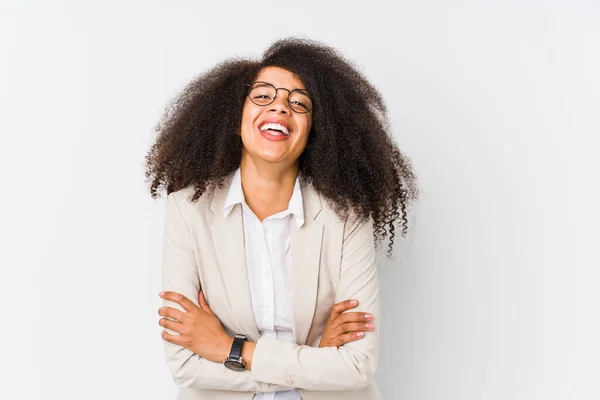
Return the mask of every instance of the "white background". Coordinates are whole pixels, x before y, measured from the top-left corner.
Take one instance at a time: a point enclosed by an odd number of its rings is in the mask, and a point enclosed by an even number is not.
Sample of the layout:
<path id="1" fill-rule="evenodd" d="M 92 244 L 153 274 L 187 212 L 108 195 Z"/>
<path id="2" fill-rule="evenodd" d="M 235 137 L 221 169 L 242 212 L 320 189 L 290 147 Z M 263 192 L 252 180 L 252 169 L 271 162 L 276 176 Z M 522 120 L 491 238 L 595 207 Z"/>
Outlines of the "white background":
<path id="1" fill-rule="evenodd" d="M 600 2 L 586 1 L 343 1 L 256 2 L 146 1 L 2 1 L 0 6 L 0 169 L 2 176 L 0 215 L 0 400 L 76 399 L 174 399 L 176 391 L 164 363 L 157 315 L 164 200 L 151 201 L 144 180 L 144 160 L 165 105 L 190 79 L 225 58 L 238 55 L 256 57 L 274 40 L 293 34 L 325 41 L 351 58 L 385 96 L 396 141 L 414 163 L 423 193 L 414 217 L 417 226 L 399 246 L 395 259 L 382 263 L 383 328 L 378 380 L 385 400 L 600 399 L 600 291 L 599 228 Z"/>

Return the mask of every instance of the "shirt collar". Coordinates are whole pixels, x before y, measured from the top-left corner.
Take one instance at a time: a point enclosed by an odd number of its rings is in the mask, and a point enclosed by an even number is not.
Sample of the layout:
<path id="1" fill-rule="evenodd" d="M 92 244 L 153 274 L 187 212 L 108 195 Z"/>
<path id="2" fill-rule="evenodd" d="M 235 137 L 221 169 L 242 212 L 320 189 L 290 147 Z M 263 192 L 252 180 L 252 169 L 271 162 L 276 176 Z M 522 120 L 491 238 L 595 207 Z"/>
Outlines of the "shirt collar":
<path id="1" fill-rule="evenodd" d="M 236 204 L 245 204 L 245 199 L 242 188 L 241 182 L 241 178 L 240 169 L 238 168 L 235 173 L 231 182 L 224 204 L 223 213 L 224 211 L 224 217 L 228 217 L 231 212 L 233 208 Z"/>
<path id="2" fill-rule="evenodd" d="M 224 217 L 227 218 L 236 204 L 240 204 L 244 207 L 247 207 L 242 187 L 240 167 L 238 168 L 235 173 L 232 179 L 223 208 Z M 287 212 L 293 215 L 298 227 L 302 227 L 305 221 L 302 193 L 299 176 L 297 176 L 292 196 L 288 205 Z"/>

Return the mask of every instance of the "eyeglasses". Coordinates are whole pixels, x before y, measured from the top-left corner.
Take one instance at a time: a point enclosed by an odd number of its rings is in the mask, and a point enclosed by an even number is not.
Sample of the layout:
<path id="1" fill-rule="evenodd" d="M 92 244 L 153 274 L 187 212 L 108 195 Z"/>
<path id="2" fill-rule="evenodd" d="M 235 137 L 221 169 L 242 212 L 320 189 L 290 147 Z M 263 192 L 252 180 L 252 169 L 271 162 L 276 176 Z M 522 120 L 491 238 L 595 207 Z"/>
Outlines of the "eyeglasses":
<path id="1" fill-rule="evenodd" d="M 257 81 L 250 85 L 249 84 L 248 96 L 253 103 L 259 106 L 266 106 L 274 102 L 277 95 L 278 90 L 285 90 L 289 92 L 287 100 L 289 106 L 294 112 L 302 114 L 307 113 L 312 110 L 312 102 L 306 90 L 302 89 L 297 89 L 291 90 L 284 88 L 277 88 L 268 82 Z"/>

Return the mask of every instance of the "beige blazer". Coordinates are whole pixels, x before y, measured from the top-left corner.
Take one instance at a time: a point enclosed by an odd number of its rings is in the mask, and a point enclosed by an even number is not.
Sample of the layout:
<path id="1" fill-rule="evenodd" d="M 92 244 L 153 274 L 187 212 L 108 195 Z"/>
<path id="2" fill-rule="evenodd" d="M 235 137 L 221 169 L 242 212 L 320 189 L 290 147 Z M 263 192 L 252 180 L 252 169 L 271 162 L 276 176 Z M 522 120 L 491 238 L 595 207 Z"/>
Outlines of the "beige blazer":
<path id="1" fill-rule="evenodd" d="M 362 400 L 381 399 L 374 381 L 378 358 L 379 304 L 377 272 L 371 220 L 361 224 L 351 217 L 342 221 L 310 185 L 302 187 L 305 216 L 305 223 L 300 229 L 293 223 L 291 243 L 292 259 L 291 285 L 294 343 L 261 337 L 254 321 L 245 257 L 241 206 L 237 204 L 226 219 L 223 214 L 223 206 L 233 174 L 229 175 L 222 188 L 203 195 L 197 203 L 188 202 L 194 190 L 190 187 L 170 194 L 167 198 L 163 255 L 163 289 L 181 293 L 197 304 L 198 290 L 202 288 L 209 304 L 229 334 L 243 333 L 256 345 L 251 371 L 236 372 L 225 368 L 223 364 L 209 361 L 182 347 L 165 342 L 166 359 L 174 380 L 180 388 L 178 400 L 250 400 L 256 392 L 298 389 L 304 400 Z M 360 300 L 356 311 L 367 311 L 374 315 L 375 332 L 366 332 L 366 337 L 339 347 L 317 348 L 332 307 L 337 302 L 352 298 Z M 166 305 L 178 307 L 177 303 L 165 302 Z"/>

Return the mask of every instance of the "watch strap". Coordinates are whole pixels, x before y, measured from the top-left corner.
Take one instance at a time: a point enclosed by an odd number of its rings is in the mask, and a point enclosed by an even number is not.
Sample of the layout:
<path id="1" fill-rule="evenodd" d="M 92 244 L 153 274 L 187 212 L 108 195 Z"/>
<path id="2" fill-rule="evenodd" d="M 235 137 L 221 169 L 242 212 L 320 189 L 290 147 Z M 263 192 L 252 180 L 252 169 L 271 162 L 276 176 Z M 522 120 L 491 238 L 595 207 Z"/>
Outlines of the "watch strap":
<path id="1" fill-rule="evenodd" d="M 243 345 L 246 340 L 246 336 L 242 335 L 236 334 L 232 345 L 230 353 L 228 358 L 231 359 L 239 359 L 241 358 L 242 350 Z"/>

